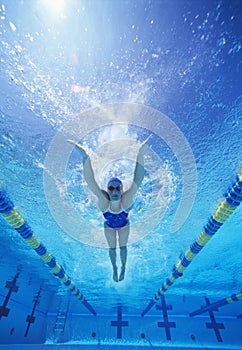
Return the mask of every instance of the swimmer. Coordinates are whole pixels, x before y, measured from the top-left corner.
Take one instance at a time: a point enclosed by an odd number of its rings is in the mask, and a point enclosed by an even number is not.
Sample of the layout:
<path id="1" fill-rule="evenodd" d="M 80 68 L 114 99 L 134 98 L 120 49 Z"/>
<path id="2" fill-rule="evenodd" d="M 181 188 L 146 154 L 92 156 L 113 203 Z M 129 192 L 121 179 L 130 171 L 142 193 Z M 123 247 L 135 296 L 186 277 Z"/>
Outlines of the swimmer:
<path id="1" fill-rule="evenodd" d="M 72 140 L 66 140 L 75 146 L 82 156 L 84 177 L 87 184 L 90 189 L 98 199 L 98 207 L 102 212 L 105 219 L 104 226 L 104 233 L 109 246 L 109 255 L 113 270 L 113 280 L 116 282 L 124 280 L 127 257 L 127 243 L 130 232 L 130 228 L 128 216 L 134 202 L 136 193 L 144 178 L 144 154 L 148 143 L 153 135 L 151 134 L 141 145 L 138 151 L 132 184 L 128 190 L 124 191 L 122 181 L 116 177 L 111 178 L 108 182 L 106 191 L 100 188 L 96 181 L 90 159 L 85 150 L 76 142 Z M 121 270 L 119 276 L 116 261 L 116 240 L 118 234 L 119 246 L 120 250 Z"/>

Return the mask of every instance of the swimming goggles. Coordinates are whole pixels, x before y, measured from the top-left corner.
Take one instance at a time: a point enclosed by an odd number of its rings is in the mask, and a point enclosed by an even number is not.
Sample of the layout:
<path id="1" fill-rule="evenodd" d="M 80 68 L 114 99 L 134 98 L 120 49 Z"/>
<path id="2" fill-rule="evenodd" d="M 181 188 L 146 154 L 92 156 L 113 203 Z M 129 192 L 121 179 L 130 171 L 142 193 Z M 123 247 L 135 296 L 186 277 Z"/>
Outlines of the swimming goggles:
<path id="1" fill-rule="evenodd" d="M 115 186 L 115 187 L 111 185 L 112 186 L 108 186 L 108 190 L 111 192 L 115 190 L 119 191 L 120 193 L 122 186 L 121 185 Z"/>

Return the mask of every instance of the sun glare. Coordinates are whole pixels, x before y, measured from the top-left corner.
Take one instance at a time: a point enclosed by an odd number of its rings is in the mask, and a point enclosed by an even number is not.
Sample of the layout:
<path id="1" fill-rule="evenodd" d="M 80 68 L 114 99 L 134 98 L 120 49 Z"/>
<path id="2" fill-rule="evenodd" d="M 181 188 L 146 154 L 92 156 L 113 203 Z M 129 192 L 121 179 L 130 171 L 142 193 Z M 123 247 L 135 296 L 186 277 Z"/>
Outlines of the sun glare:
<path id="1" fill-rule="evenodd" d="M 42 0 L 44 5 L 46 6 L 46 8 L 52 12 L 57 13 L 59 13 L 64 9 L 66 1 L 64 0 Z"/>

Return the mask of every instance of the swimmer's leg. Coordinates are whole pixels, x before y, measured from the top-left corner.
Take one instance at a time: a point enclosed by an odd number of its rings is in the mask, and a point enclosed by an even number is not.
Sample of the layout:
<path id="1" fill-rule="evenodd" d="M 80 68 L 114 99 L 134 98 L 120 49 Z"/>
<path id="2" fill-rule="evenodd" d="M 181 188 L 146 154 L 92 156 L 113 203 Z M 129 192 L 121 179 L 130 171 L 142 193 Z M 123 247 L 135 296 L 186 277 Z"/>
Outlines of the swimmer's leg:
<path id="1" fill-rule="evenodd" d="M 116 282 L 118 282 L 118 275 L 116 261 L 116 248 L 109 248 L 109 255 L 113 268 L 113 280 Z"/>
<path id="2" fill-rule="evenodd" d="M 105 237 L 106 237 L 109 247 L 109 255 L 110 259 L 113 269 L 113 280 L 116 282 L 118 282 L 118 275 L 116 261 L 116 231 L 113 229 L 105 225 L 104 228 Z"/>
<path id="3" fill-rule="evenodd" d="M 120 281 L 124 280 L 125 271 L 127 259 L 127 248 L 126 246 L 124 247 L 120 247 L 120 257 L 122 265 L 120 274 L 119 278 L 119 282 Z"/>
<path id="4" fill-rule="evenodd" d="M 121 264 L 122 262 L 121 271 L 119 277 L 119 281 L 125 280 L 124 279 L 126 266 L 127 258 L 127 244 L 130 230 L 129 225 L 128 225 L 118 231 L 119 235 L 119 239 L 120 253 Z"/>

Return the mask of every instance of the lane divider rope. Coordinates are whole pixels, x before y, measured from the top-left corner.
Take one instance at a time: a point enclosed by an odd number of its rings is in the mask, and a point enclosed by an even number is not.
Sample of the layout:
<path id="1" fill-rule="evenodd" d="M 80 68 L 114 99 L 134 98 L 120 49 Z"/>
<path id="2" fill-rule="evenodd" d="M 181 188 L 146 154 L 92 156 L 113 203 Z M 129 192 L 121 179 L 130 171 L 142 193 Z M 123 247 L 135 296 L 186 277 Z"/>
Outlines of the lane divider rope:
<path id="1" fill-rule="evenodd" d="M 224 306 L 238 301 L 242 301 L 242 291 L 240 292 L 232 295 L 226 298 L 224 298 L 216 302 L 212 303 L 197 310 L 189 314 L 189 316 L 193 317 L 194 316 L 199 315 L 206 312 L 220 308 Z"/>
<path id="2" fill-rule="evenodd" d="M 174 283 L 178 278 L 182 276 L 185 270 L 201 250 L 209 241 L 230 216 L 236 209 L 240 204 L 242 200 L 242 170 L 237 177 L 236 180 L 226 193 L 216 209 L 209 219 L 208 222 L 201 232 L 197 238 L 191 245 L 187 250 L 184 255 L 180 256 L 173 268 L 172 274 L 163 284 L 151 300 L 147 306 L 141 314 L 143 316 L 147 313 L 160 298 Z"/>
<path id="3" fill-rule="evenodd" d="M 62 266 L 58 263 L 51 253 L 49 253 L 45 247 L 38 239 L 34 234 L 32 230 L 28 224 L 20 214 L 12 202 L 8 197 L 4 191 L 0 190 L 0 213 L 7 221 L 20 235 L 25 241 L 40 257 L 50 268 L 54 274 L 54 275 L 58 277 L 71 292 L 71 293 L 77 297 L 90 312 L 94 315 L 96 315 L 96 311 L 92 307 L 87 301 L 84 296 L 79 290 L 72 282 L 70 278 L 66 273 Z"/>

